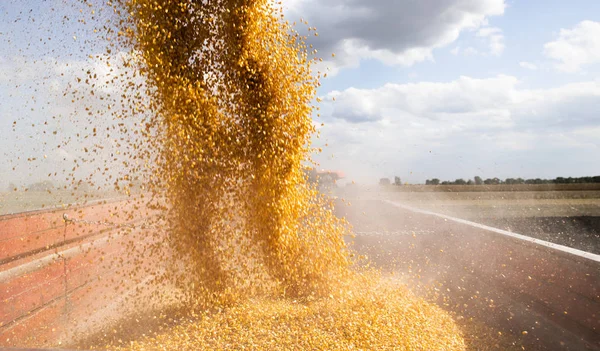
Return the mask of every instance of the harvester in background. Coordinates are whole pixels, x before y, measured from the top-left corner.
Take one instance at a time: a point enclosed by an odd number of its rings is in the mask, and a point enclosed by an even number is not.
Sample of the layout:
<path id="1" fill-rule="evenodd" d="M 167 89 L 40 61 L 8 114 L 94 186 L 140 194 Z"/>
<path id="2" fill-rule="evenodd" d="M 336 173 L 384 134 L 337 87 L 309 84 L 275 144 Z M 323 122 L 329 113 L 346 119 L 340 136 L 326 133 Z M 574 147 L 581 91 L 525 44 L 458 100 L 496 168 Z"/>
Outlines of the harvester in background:
<path id="1" fill-rule="evenodd" d="M 306 171 L 309 183 L 313 184 L 317 184 L 319 190 L 323 192 L 328 192 L 337 187 L 337 181 L 344 178 L 345 176 L 343 172 L 338 170 L 325 170 L 323 169 L 319 170 L 315 168 L 311 168 Z"/>

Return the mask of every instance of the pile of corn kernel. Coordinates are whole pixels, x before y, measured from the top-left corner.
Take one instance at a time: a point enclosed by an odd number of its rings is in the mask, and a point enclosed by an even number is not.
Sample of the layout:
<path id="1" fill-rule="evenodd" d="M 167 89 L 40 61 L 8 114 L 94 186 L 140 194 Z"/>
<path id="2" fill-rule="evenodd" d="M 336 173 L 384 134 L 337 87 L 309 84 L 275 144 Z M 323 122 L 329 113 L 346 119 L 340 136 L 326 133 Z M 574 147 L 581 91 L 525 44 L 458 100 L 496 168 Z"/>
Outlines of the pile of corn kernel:
<path id="1" fill-rule="evenodd" d="M 219 312 L 199 313 L 196 321 L 177 325 L 155 336 L 136 341 L 121 349 L 146 350 L 248 349 L 259 350 L 404 350 L 461 350 L 466 348 L 459 330 L 449 315 L 440 309 L 416 297 L 407 290 L 389 287 L 383 288 L 379 287 L 371 290 L 358 289 L 344 298 L 331 297 L 301 302 L 285 299 L 255 299 L 246 301 Z"/>

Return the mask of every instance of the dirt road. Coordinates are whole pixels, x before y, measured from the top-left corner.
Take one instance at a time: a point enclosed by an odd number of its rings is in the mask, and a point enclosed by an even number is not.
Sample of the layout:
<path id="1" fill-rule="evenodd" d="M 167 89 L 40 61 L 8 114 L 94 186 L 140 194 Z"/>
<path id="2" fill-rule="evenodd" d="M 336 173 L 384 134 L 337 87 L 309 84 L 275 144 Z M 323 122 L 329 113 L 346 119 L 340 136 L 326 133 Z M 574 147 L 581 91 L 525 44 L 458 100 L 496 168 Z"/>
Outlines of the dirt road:
<path id="1" fill-rule="evenodd" d="M 338 201 L 338 214 L 346 217 L 354 227 L 356 234 L 353 247 L 360 253 L 368 256 L 369 260 L 394 277 L 405 282 L 420 293 L 436 300 L 440 306 L 457 314 L 457 318 L 473 318 L 511 337 L 517 348 L 523 347 L 528 350 L 600 350 L 600 263 L 567 253 L 434 216 L 399 208 L 381 199 L 356 197 L 347 199 L 353 204 L 349 207 Z"/>

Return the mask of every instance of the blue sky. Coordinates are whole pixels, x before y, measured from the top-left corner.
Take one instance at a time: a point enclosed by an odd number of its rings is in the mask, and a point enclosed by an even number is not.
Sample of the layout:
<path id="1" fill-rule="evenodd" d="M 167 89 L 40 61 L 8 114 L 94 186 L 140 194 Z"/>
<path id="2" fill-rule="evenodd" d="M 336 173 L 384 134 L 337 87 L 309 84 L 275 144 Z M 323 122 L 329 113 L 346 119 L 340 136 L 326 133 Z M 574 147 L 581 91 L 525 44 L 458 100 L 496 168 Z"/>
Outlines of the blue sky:
<path id="1" fill-rule="evenodd" d="M 318 159 L 322 168 L 340 169 L 348 175 L 348 179 L 364 183 L 374 183 L 381 177 L 401 176 L 403 180 L 417 183 L 433 177 L 445 179 L 468 178 L 478 175 L 485 177 L 534 177 L 579 176 L 600 174 L 600 1 L 568 1 L 436 0 L 418 3 L 413 1 L 295 0 L 288 7 L 288 15 L 305 18 L 319 29 L 319 37 L 314 43 L 330 69 L 318 93 L 325 99 L 321 119 L 324 123 L 318 145 L 329 145 Z M 367 34 L 352 30 L 351 25 L 363 22 L 357 27 L 366 28 Z M 345 32 L 337 28 L 351 28 Z"/>
<path id="2" fill-rule="evenodd" d="M 0 2 L 0 190 L 5 190 L 10 182 L 22 186 L 35 182 L 49 180 L 58 185 L 68 185 L 74 180 L 90 180 L 99 185 L 110 184 L 121 170 L 122 154 L 127 151 L 120 145 L 124 145 L 123 135 L 114 131 L 123 120 L 116 120 L 108 113 L 107 105 L 118 105 L 120 85 L 104 83 L 125 73 L 117 50 L 110 59 L 104 54 L 108 43 L 100 39 L 106 34 L 101 31 L 94 32 L 94 28 L 102 28 L 102 22 L 106 17 L 101 6 L 90 7 L 78 1 L 56 0 L 6 0 Z M 97 76 L 94 88 L 84 82 L 89 76 L 88 71 Z M 94 127 L 98 130 L 96 137 L 92 137 Z"/>
<path id="3" fill-rule="evenodd" d="M 325 123 L 315 144 L 325 148 L 317 158 L 321 168 L 342 170 L 350 180 L 373 185 L 382 177 L 400 176 L 404 181 L 419 183 L 431 178 L 452 179 L 474 177 L 543 177 L 600 175 L 600 0 L 553 1 L 455 0 L 288 0 L 283 2 L 289 19 L 305 18 L 318 29 L 319 36 L 309 39 L 326 61 L 314 69 L 329 72 L 318 92 L 324 100 L 316 124 Z M 111 159 L 109 155 L 119 148 L 117 139 L 106 137 L 95 162 L 83 150 L 99 143 L 76 134 L 95 123 L 109 128 L 115 124 L 103 116 L 83 117 L 63 91 L 77 90 L 81 96 L 89 95 L 86 86 L 75 82 L 89 70 L 107 79 L 123 73 L 123 68 L 113 64 L 111 72 L 101 58 L 86 56 L 100 50 L 90 22 L 91 8 L 65 0 L 27 1 L 6 0 L 0 3 L 0 189 L 11 181 L 24 183 L 52 178 L 62 181 L 76 162 L 81 168 Z M 106 100 L 88 96 L 78 104 L 104 109 L 116 86 L 102 86 L 95 91 Z M 96 21 L 103 17 L 97 6 Z M 77 20 L 85 17 L 88 22 L 84 25 Z"/>
<path id="4" fill-rule="evenodd" d="M 600 21 L 600 1 L 579 0 L 567 2 L 563 1 L 544 1 L 533 0 L 506 2 L 505 14 L 486 18 L 490 27 L 501 28 L 506 46 L 501 55 L 454 55 L 451 51 L 457 47 L 464 49 L 474 47 L 480 50 L 485 50 L 485 40 L 478 38 L 475 31 L 465 30 L 456 41 L 442 48 L 433 51 L 433 61 L 426 61 L 408 66 L 390 66 L 376 60 L 364 60 L 356 69 L 348 69 L 331 79 L 324 79 L 321 91 L 340 90 L 350 86 L 362 88 L 374 88 L 389 82 L 440 81 L 450 81 L 461 75 L 476 77 L 485 77 L 500 74 L 512 75 L 522 77 L 524 87 L 541 88 L 581 80 L 583 74 L 598 76 L 600 69 L 598 65 L 586 67 L 586 72 L 573 75 L 555 70 L 552 75 L 542 70 L 531 71 L 519 66 L 520 61 L 541 64 L 550 64 L 543 54 L 543 44 L 555 40 L 562 28 L 571 28 L 584 20 Z M 366 79 L 356 79 L 357 75 Z M 321 32 L 321 37 L 328 34 Z"/>

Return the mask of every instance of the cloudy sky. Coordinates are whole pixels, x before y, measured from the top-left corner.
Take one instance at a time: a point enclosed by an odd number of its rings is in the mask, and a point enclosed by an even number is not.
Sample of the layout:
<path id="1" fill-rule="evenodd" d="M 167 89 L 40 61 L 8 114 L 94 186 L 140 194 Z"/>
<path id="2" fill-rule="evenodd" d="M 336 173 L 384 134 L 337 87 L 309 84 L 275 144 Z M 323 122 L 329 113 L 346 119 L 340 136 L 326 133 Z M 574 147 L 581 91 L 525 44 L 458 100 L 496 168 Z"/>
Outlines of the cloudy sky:
<path id="1" fill-rule="evenodd" d="M 113 52 L 109 57 L 106 53 L 108 43 L 103 38 L 108 36 L 103 25 L 108 17 L 107 8 L 100 6 L 86 6 L 83 1 L 61 0 L 0 0 L 0 191 L 6 190 L 10 183 L 20 187 L 36 182 L 49 180 L 55 185 L 69 185 L 79 181 L 91 181 L 100 187 L 112 185 L 116 177 L 125 173 L 123 162 L 135 162 L 126 156 L 128 142 L 133 139 L 130 126 L 138 120 L 135 115 L 126 121 L 113 118 L 111 112 L 119 109 L 125 81 L 137 82 L 130 77 L 132 72 L 123 68 L 123 52 Z"/>
<path id="2" fill-rule="evenodd" d="M 321 168 L 342 170 L 349 180 L 372 184 L 382 177 L 400 176 L 404 181 L 419 183 L 431 178 L 450 179 L 480 177 L 543 177 L 600 175 L 600 1 L 593 0 L 326 0 L 285 0 L 286 15 L 291 19 L 305 19 L 318 30 L 320 36 L 309 39 L 325 61 L 317 68 L 329 74 L 317 93 L 323 98 L 319 117 L 314 116 L 322 137 L 314 142 L 325 149 L 317 158 Z M 50 178 L 59 180 L 74 167 L 95 163 L 84 149 L 96 145 L 101 147 L 100 162 L 105 164 L 119 148 L 119 140 L 100 134 L 95 141 L 76 135 L 99 121 L 74 115 L 72 96 L 64 95 L 64 91 L 85 89 L 76 80 L 89 70 L 107 81 L 120 74 L 118 66 L 107 67 L 98 56 L 88 57 L 87 53 L 102 50 L 94 47 L 94 35 L 79 17 L 84 9 L 88 21 L 91 9 L 79 8 L 78 2 L 59 0 L 1 0 L 0 8 L 0 190 L 11 181 L 25 183 Z M 114 84 L 94 88 L 98 95 L 77 103 L 108 106 L 110 93 L 115 97 Z"/>
<path id="3" fill-rule="evenodd" d="M 295 0 L 286 2 L 290 18 L 303 18 L 318 29 L 319 36 L 310 40 L 327 62 L 319 69 L 327 69 L 328 74 L 318 94 L 325 99 L 318 122 L 324 123 L 318 143 L 328 145 L 318 158 L 322 168 L 341 169 L 351 179 L 364 183 L 374 183 L 381 177 L 400 176 L 404 181 L 419 182 L 435 177 L 445 179 L 484 177 L 533 177 L 580 176 L 600 174 L 600 0 L 530 0 L 526 1 L 500 0 Z"/>

